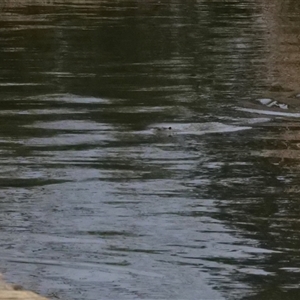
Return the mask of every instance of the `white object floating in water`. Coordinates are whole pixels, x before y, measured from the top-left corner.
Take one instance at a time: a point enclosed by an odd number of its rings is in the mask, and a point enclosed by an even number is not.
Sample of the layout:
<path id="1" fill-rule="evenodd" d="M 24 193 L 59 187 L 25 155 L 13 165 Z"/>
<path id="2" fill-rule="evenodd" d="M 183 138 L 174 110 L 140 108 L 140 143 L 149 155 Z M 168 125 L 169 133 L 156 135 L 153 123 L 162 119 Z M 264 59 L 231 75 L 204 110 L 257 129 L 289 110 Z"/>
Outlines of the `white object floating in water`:
<path id="1" fill-rule="evenodd" d="M 288 105 L 286 104 L 278 104 L 279 108 L 284 109 L 288 109 Z"/>
<path id="2" fill-rule="evenodd" d="M 273 100 L 269 98 L 264 98 L 260 99 L 257 99 L 257 101 L 264 105 L 267 105 L 268 106 Z"/>
<path id="3" fill-rule="evenodd" d="M 280 116 L 287 117 L 291 117 L 300 118 L 300 113 L 291 113 L 275 111 L 271 111 L 255 109 L 251 109 L 238 107 L 236 109 L 240 111 L 248 112 L 251 113 L 255 113 L 269 115 Z"/>
<path id="4" fill-rule="evenodd" d="M 279 103 L 278 101 L 274 100 L 273 100 L 270 98 L 264 98 L 260 99 L 257 99 L 257 101 L 266 106 L 271 108 L 273 107 L 277 107 L 281 109 L 288 109 L 288 105 L 287 104 Z"/>

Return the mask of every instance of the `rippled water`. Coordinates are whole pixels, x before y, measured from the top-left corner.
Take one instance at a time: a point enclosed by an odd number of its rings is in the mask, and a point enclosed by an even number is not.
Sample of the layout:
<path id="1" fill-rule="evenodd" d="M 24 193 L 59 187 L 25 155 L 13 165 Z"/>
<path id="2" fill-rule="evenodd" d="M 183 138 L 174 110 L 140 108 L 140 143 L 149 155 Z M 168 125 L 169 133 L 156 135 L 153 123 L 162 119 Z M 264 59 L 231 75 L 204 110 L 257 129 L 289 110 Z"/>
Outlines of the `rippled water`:
<path id="1" fill-rule="evenodd" d="M 150 1 L 31 1 L 1 1 L 0 6 L 0 215 L 0 270 L 10 280 L 54 299 L 76 300 L 121 299 L 299 299 L 300 259 L 299 187 L 300 129 L 298 102 L 299 68 L 300 5 L 297 1 L 272 1 Z M 288 109 L 265 107 L 255 100 L 260 97 L 271 97 L 288 102 Z"/>

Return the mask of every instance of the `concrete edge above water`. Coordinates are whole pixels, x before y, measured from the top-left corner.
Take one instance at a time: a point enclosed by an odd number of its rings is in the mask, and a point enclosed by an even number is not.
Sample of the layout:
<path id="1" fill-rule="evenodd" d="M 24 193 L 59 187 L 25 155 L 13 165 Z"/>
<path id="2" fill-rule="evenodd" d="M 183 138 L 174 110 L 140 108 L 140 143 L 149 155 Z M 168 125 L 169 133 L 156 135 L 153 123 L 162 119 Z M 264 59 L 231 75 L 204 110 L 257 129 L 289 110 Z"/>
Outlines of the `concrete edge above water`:
<path id="1" fill-rule="evenodd" d="M 0 300 L 49 300 L 46 298 L 38 295 L 32 292 L 24 290 L 20 287 L 16 285 L 10 285 L 5 282 L 2 275 L 0 273 Z"/>

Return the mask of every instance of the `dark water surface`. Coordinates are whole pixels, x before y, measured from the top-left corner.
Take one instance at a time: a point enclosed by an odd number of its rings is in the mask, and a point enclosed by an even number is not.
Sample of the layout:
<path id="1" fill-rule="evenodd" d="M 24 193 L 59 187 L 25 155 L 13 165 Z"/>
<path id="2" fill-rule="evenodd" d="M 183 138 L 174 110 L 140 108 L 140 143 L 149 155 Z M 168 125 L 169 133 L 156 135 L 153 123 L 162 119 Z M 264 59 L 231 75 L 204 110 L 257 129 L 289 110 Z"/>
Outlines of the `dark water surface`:
<path id="1" fill-rule="evenodd" d="M 186 0 L 160 1 L 143 0 L 121 1 L 0 1 L 0 270 L 10 280 L 54 299 L 77 300 L 120 299 L 300 299 L 300 133 L 299 113 L 274 115 L 271 110 L 261 114 L 239 108 L 268 92 L 275 93 L 281 99 L 286 97 L 284 92 L 299 92 L 300 40 L 300 1 L 267 0 L 223 1 Z"/>

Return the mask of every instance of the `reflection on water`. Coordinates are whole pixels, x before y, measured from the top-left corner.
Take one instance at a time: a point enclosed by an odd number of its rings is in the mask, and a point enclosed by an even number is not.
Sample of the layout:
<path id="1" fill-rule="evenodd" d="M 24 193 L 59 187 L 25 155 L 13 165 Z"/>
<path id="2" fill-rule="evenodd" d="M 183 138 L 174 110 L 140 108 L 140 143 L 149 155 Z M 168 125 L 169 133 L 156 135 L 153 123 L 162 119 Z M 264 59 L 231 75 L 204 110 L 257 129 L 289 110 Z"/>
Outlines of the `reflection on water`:
<path id="1" fill-rule="evenodd" d="M 294 1 L 218 1 L 69 1 L 1 1 L 0 56 L 2 64 L 0 72 L 0 165 L 0 268 L 7 278 L 55 299 L 274 299 L 299 299 L 299 206 L 298 202 L 299 162 L 299 112 L 297 100 L 298 87 L 299 5 Z M 255 100 L 269 98 L 284 106 L 266 107 Z"/>

